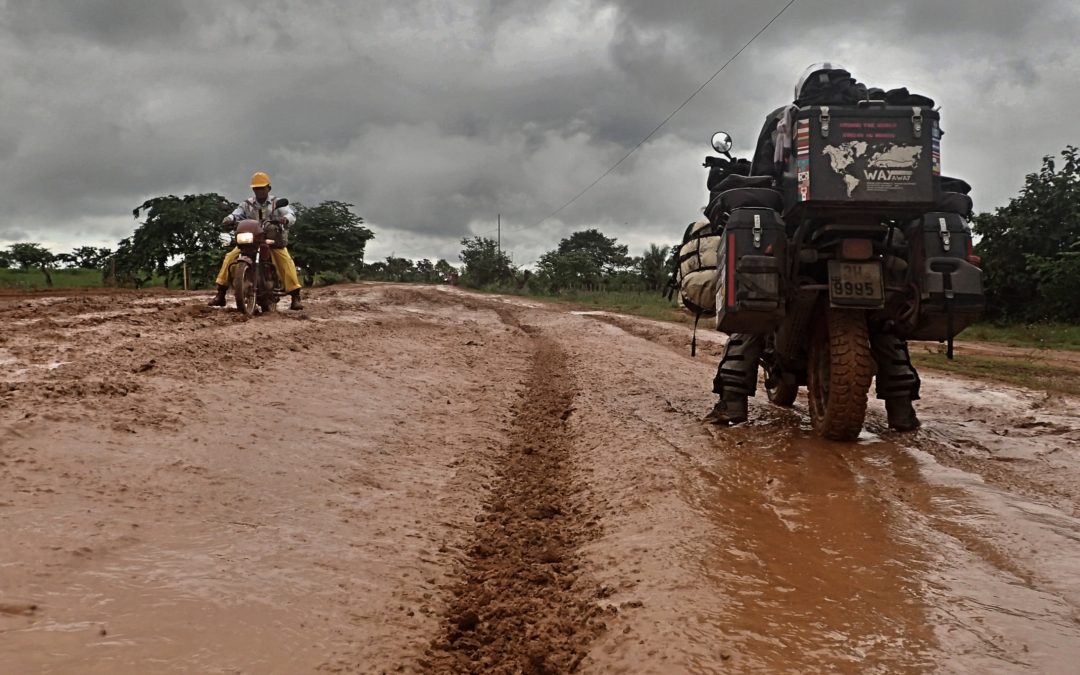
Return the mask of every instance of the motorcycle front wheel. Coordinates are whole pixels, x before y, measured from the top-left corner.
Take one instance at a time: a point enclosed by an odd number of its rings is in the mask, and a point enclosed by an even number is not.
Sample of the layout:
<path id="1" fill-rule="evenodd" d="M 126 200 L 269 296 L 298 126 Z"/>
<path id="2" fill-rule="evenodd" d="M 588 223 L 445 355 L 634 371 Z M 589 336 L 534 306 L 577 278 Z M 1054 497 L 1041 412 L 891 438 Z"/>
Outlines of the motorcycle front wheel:
<path id="1" fill-rule="evenodd" d="M 851 441 L 857 438 L 863 426 L 867 404 L 867 398 L 873 373 L 873 366 L 866 313 L 860 310 L 840 309 L 828 307 L 811 331 L 808 355 L 808 393 L 811 421 L 815 430 L 826 438 L 841 441 Z"/>
<path id="2" fill-rule="evenodd" d="M 783 407 L 792 407 L 797 397 L 799 388 L 794 375 L 766 367 L 765 372 L 765 387 L 768 400 L 775 405 Z"/>
<path id="3" fill-rule="evenodd" d="M 775 405 L 782 407 L 792 407 L 796 399 L 799 387 L 795 374 L 783 371 L 778 362 L 778 358 L 775 352 L 775 336 L 768 336 L 766 346 L 760 358 L 760 363 L 765 375 L 764 384 L 768 400 Z"/>
<path id="4" fill-rule="evenodd" d="M 236 264 L 233 276 L 233 286 L 236 308 L 248 318 L 254 315 L 256 303 L 256 283 L 254 270 L 247 262 L 241 261 Z"/>

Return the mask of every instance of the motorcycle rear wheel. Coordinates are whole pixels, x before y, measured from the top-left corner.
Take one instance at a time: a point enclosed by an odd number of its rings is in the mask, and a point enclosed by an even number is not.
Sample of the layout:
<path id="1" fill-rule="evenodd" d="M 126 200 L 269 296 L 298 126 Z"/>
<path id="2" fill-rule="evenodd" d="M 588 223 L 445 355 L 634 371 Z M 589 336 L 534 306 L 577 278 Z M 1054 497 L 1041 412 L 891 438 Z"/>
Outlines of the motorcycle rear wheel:
<path id="1" fill-rule="evenodd" d="M 829 307 L 817 322 L 810 336 L 808 374 L 808 393 L 811 422 L 815 430 L 826 438 L 839 441 L 852 441 L 857 438 L 863 426 L 867 404 L 867 398 L 873 373 L 873 362 L 870 348 L 868 324 L 865 311 L 838 309 Z"/>
<path id="2" fill-rule="evenodd" d="M 256 287 L 254 270 L 247 262 L 241 261 L 236 264 L 233 276 L 233 289 L 236 308 L 246 316 L 250 317 L 254 315 L 256 304 Z"/>

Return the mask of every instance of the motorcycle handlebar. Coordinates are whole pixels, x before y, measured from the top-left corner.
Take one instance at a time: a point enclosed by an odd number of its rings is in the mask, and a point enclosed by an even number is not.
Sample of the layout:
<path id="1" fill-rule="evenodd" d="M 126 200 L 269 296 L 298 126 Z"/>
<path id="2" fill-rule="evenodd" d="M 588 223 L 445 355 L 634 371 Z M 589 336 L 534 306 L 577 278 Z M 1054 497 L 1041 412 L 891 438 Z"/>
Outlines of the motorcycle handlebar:
<path id="1" fill-rule="evenodd" d="M 735 167 L 746 161 L 736 158 L 726 158 L 714 156 L 706 156 L 702 166 L 712 168 L 730 169 Z"/>

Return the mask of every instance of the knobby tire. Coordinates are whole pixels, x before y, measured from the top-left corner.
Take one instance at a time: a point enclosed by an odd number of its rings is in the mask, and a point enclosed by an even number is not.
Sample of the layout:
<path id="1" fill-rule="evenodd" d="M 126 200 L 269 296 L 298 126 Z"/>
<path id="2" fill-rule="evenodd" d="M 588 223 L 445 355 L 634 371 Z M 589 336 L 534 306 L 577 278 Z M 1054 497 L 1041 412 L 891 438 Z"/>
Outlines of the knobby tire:
<path id="1" fill-rule="evenodd" d="M 241 261 L 236 264 L 233 276 L 233 286 L 236 308 L 247 317 L 253 317 L 256 303 L 255 294 L 255 283 L 253 271 L 248 263 Z"/>
<path id="2" fill-rule="evenodd" d="M 867 397 L 873 375 L 873 366 L 866 313 L 859 310 L 836 309 L 829 307 L 811 334 L 808 375 L 811 422 L 815 430 L 826 438 L 839 441 L 853 441 L 858 437 L 863 427 L 867 403 Z"/>

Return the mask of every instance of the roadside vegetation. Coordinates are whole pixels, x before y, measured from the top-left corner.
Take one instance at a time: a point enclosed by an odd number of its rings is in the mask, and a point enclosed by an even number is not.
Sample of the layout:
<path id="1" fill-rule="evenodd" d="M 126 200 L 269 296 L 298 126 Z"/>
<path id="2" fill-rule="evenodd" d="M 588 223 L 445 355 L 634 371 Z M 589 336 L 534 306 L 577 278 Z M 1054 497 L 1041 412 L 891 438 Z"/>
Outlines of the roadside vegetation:
<path id="1" fill-rule="evenodd" d="M 693 324 L 693 316 L 674 302 L 656 292 L 634 291 L 569 291 L 556 297 L 545 297 L 582 311 L 608 311 L 639 316 L 656 320 L 689 324 Z"/>
<path id="2" fill-rule="evenodd" d="M 960 339 L 965 340 L 997 343 L 1008 346 L 1045 349 L 1080 350 L 1080 325 L 1057 323 L 1048 323 L 1001 325 L 990 323 L 980 323 L 970 327 L 961 334 Z"/>
<path id="3" fill-rule="evenodd" d="M 102 286 L 100 271 L 91 269 L 76 269 L 59 269 L 51 271 L 52 288 L 90 288 Z M 34 270 L 0 269 L 0 288 L 35 290 L 48 288 L 42 273 Z"/>
<path id="4" fill-rule="evenodd" d="M 943 353 L 912 350 L 912 363 L 919 369 L 933 369 L 990 381 L 1032 389 L 1080 396 L 1080 368 L 1058 361 L 1047 360 L 1036 353 L 1020 355 L 960 355 L 950 362 Z"/>

